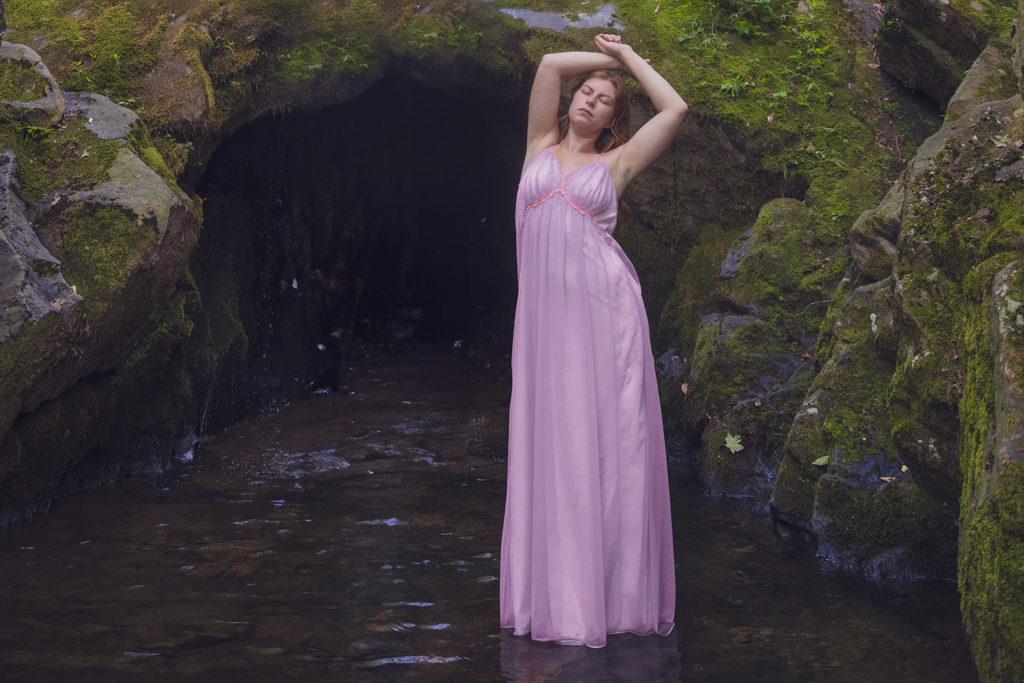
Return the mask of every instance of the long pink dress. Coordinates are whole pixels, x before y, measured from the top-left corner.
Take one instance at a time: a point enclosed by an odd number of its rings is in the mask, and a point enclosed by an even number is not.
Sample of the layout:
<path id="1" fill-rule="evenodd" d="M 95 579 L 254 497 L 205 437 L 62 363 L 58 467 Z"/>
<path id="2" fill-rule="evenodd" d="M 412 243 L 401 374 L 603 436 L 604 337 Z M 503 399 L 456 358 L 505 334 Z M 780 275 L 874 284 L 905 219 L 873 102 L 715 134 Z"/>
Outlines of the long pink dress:
<path id="1" fill-rule="evenodd" d="M 519 291 L 514 329 L 507 496 L 501 554 L 500 625 L 537 640 L 579 640 L 591 647 L 602 647 L 612 633 L 668 634 L 673 626 L 675 599 L 674 565 L 664 435 L 646 315 L 635 270 L 611 235 L 617 219 L 616 189 L 602 158 L 565 175 L 550 148 L 533 159 L 520 181 L 516 217 Z"/>

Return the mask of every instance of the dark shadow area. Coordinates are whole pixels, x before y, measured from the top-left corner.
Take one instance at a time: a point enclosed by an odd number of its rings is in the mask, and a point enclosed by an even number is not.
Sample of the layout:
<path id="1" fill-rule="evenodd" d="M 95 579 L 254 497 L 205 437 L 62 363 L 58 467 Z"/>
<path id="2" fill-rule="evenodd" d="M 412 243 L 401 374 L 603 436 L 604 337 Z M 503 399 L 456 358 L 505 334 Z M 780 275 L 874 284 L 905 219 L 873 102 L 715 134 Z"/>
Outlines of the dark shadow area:
<path id="1" fill-rule="evenodd" d="M 515 301 L 514 203 L 525 139 L 525 103 L 477 100 L 436 91 L 408 77 L 391 73 L 349 103 L 317 112 L 290 114 L 249 124 L 230 137 L 212 159 L 196 191 L 204 198 L 205 228 L 190 268 L 202 294 L 202 323 L 217 357 L 212 424 L 270 407 L 261 403 L 286 401 L 319 386 L 332 387 L 343 383 L 339 370 L 358 358 L 399 351 L 409 343 L 466 348 L 478 346 L 497 351 L 509 346 Z"/>

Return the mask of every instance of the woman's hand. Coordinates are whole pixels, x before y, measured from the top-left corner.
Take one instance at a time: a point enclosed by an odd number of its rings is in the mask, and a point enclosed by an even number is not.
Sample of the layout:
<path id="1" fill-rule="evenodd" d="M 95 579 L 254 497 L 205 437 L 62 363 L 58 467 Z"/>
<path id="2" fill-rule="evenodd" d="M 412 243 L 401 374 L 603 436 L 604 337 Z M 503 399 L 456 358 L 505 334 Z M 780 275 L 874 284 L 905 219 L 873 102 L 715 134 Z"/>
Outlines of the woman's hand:
<path id="1" fill-rule="evenodd" d="M 632 75 L 626 64 L 627 55 L 634 52 L 631 47 L 621 42 L 621 37 L 613 34 L 600 34 L 595 37 L 595 43 L 599 51 L 617 59 L 623 64 L 623 70 Z M 650 59 L 645 59 L 645 63 L 650 63 Z"/>
<path id="2" fill-rule="evenodd" d="M 629 46 L 622 43 L 620 36 L 612 34 L 600 34 L 595 37 L 595 43 L 599 51 L 621 60 L 620 56 L 626 51 L 633 50 Z"/>

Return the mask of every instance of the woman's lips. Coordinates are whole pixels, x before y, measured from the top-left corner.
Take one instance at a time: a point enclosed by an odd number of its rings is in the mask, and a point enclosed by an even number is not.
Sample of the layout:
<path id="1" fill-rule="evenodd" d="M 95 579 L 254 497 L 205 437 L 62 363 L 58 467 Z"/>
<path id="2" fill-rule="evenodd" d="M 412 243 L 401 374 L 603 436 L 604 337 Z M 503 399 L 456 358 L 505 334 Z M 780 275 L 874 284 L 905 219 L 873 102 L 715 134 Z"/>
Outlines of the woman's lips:
<path id="1" fill-rule="evenodd" d="M 592 117 L 592 113 L 587 109 L 583 108 L 579 108 L 581 109 L 577 110 L 584 114 Z"/>

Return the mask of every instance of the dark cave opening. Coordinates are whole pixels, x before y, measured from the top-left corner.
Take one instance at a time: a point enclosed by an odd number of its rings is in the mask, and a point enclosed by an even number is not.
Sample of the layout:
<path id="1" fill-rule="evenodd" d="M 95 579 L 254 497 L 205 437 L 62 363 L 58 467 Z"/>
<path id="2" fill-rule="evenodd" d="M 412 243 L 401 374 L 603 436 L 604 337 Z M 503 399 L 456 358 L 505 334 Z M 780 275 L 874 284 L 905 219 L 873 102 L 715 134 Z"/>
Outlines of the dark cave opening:
<path id="1" fill-rule="evenodd" d="M 402 74 L 390 74 L 347 103 L 318 111 L 291 113 L 245 125 L 224 142 L 211 161 L 196 191 L 204 199 L 205 229 L 190 266 L 201 293 L 212 336 L 221 328 L 239 327 L 245 330 L 246 348 L 242 372 L 267 395 L 281 395 L 282 384 L 330 384 L 333 369 L 357 357 L 394 351 L 404 344 L 509 346 L 516 294 L 515 271 L 514 203 L 525 142 L 526 104 L 521 99 L 485 100 L 440 92 Z"/>

